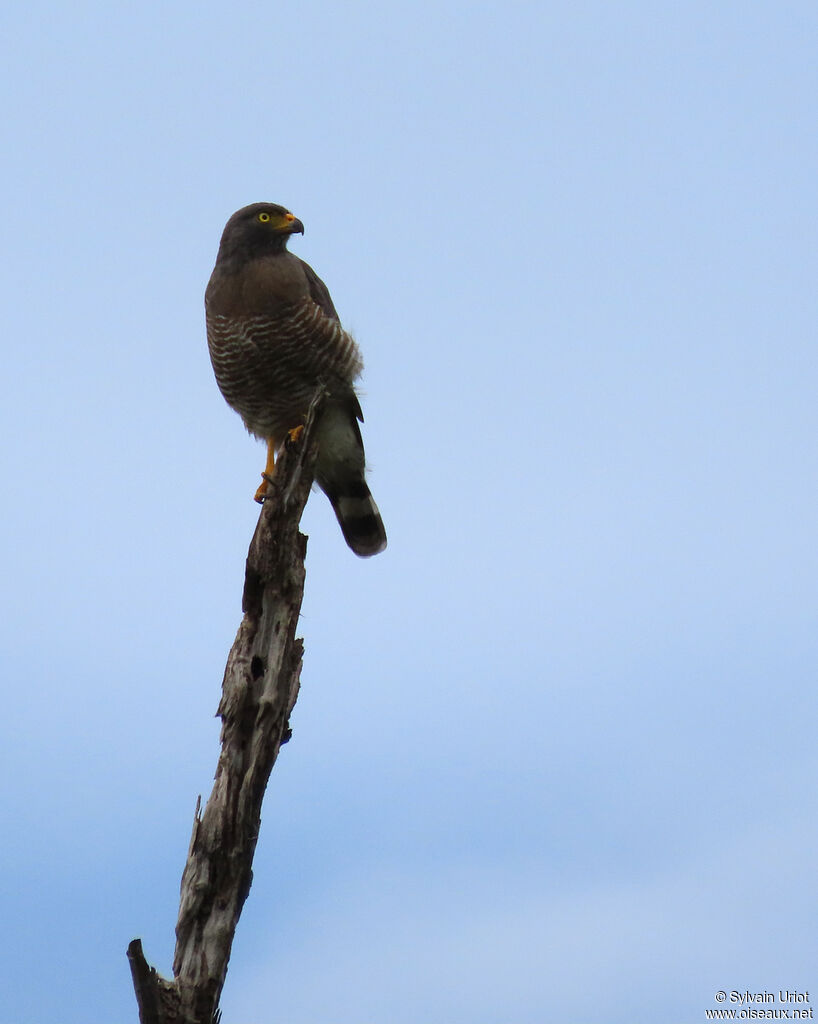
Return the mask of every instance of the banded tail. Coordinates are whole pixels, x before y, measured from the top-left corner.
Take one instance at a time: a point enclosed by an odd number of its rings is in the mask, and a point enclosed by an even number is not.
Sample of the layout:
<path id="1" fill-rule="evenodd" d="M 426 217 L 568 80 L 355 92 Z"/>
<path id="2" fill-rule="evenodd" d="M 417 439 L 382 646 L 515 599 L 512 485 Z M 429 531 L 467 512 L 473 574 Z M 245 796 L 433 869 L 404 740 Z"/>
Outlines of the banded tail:
<path id="1" fill-rule="evenodd" d="M 323 411 L 318 426 L 318 457 L 316 465 L 316 482 L 329 498 L 348 546 L 359 557 L 370 557 L 384 550 L 387 544 L 386 532 L 378 509 L 365 479 L 365 457 L 358 421 L 360 417 L 360 407 L 353 393 L 338 401 L 330 401 Z"/>
<path id="2" fill-rule="evenodd" d="M 384 526 L 377 506 L 366 482 L 362 476 L 336 484 L 333 490 L 325 490 L 334 510 L 345 540 L 353 552 L 360 557 L 370 557 L 384 550 L 387 540 Z"/>

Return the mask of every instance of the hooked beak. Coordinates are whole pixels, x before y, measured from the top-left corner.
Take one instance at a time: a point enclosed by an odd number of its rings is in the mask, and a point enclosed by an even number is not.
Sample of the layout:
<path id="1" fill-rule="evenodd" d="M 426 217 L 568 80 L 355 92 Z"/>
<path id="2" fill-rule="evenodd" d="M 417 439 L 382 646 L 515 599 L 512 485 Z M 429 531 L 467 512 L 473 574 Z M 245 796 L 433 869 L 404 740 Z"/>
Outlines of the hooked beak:
<path id="1" fill-rule="evenodd" d="M 292 214 L 288 213 L 285 217 L 285 225 L 284 230 L 289 234 L 299 233 L 304 234 L 304 227 L 302 222 Z"/>

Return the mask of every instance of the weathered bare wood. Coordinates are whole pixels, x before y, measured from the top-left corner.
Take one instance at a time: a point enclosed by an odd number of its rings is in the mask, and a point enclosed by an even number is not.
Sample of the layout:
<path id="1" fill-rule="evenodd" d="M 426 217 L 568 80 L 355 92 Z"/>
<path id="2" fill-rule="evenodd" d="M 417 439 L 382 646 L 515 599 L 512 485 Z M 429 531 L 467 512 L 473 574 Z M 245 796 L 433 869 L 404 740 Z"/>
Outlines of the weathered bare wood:
<path id="1" fill-rule="evenodd" d="M 222 719 L 221 748 L 213 788 L 202 815 L 197 805 L 186 865 L 183 872 L 172 981 L 163 980 L 146 962 L 138 939 L 127 948 L 142 1024 L 215 1024 L 237 922 L 252 883 L 252 865 L 260 824 L 262 799 L 281 744 L 290 739 L 289 718 L 298 695 L 303 645 L 295 636 L 303 594 L 306 539 L 297 529 L 313 481 L 315 450 L 312 440 L 313 408 L 299 441 L 288 444 L 280 458 L 247 555 L 243 600 L 244 616 L 228 658 L 218 712 Z"/>
<path id="2" fill-rule="evenodd" d="M 127 953 L 136 994 L 141 1024 L 162 1024 L 179 1021 L 179 995 L 175 984 L 167 981 L 159 976 L 154 968 L 149 966 L 144 956 L 141 940 L 137 938 L 129 944 Z"/>

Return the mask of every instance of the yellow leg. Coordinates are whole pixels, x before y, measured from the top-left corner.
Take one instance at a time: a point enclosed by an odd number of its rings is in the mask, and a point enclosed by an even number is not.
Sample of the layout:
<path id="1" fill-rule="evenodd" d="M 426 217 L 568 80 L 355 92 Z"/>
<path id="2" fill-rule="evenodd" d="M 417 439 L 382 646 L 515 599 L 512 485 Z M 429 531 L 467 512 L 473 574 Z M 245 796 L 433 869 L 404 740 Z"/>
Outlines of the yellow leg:
<path id="1" fill-rule="evenodd" d="M 293 428 L 288 431 L 288 437 L 291 442 L 297 441 L 301 435 L 304 429 L 304 425 L 302 424 Z"/>
<path id="2" fill-rule="evenodd" d="M 254 496 L 254 500 L 262 504 L 266 496 L 269 482 L 271 481 L 275 470 L 275 454 L 278 444 L 274 438 L 267 439 L 267 457 L 265 469 L 262 474 L 262 482 L 259 486 Z"/>

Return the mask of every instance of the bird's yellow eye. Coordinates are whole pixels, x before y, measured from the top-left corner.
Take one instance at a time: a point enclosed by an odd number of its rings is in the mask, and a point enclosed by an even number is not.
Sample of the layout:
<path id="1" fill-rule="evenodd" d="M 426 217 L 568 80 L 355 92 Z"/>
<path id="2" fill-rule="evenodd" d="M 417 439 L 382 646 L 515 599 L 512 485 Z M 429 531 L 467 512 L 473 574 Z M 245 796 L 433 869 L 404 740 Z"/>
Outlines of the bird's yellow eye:
<path id="1" fill-rule="evenodd" d="M 262 223 L 268 223 L 270 220 L 270 214 L 266 212 L 262 212 L 258 214 L 258 220 Z"/>

